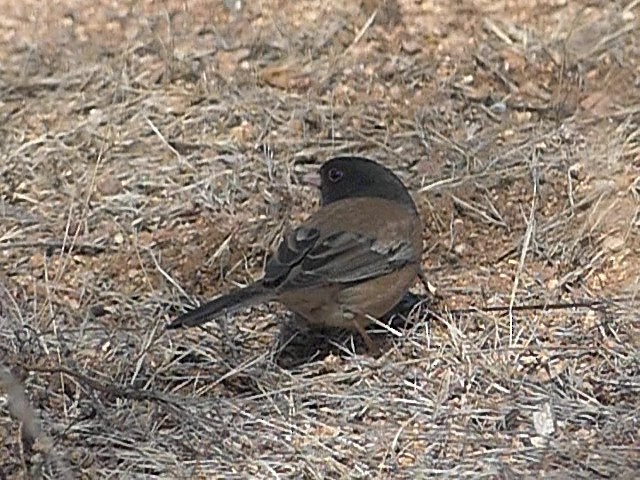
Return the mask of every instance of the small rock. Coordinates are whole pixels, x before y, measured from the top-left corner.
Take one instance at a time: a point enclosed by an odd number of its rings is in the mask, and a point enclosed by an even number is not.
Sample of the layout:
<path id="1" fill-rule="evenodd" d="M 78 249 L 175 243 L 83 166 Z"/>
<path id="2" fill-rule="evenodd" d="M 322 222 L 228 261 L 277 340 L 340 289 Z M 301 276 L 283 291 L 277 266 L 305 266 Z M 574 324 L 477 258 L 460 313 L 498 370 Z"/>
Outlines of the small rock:
<path id="1" fill-rule="evenodd" d="M 242 9 L 243 5 L 243 4 L 242 0 L 224 0 L 224 4 L 227 9 L 233 12 L 238 12 Z"/>
<path id="2" fill-rule="evenodd" d="M 507 107 L 506 103 L 502 102 L 497 102 L 495 103 L 489 107 L 489 110 L 497 114 L 502 114 L 506 112 L 507 108 Z"/>
<path id="3" fill-rule="evenodd" d="M 467 248 L 466 244 L 462 243 L 455 245 L 454 250 L 454 252 L 458 255 L 463 255 Z"/>
<path id="4" fill-rule="evenodd" d="M 99 179 L 96 186 L 98 190 L 101 194 L 109 196 L 119 194 L 122 188 L 122 184 L 119 179 L 112 175 L 106 175 Z"/>
<path id="5" fill-rule="evenodd" d="M 402 42 L 401 47 L 404 52 L 410 55 L 413 55 L 421 51 L 421 45 L 417 42 L 413 40 L 406 40 Z"/>
<path id="6" fill-rule="evenodd" d="M 571 165 L 568 170 L 569 175 L 572 179 L 579 180 L 583 178 L 584 178 L 584 167 L 582 163 L 576 163 L 572 165 Z"/>

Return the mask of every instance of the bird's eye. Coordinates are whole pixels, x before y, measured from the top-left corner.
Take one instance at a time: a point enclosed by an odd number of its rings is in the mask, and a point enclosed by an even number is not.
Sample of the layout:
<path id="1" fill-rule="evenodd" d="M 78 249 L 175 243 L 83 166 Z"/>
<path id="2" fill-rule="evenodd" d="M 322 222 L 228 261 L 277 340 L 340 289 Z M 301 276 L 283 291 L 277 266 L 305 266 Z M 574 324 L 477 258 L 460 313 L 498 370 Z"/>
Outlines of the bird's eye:
<path id="1" fill-rule="evenodd" d="M 329 170 L 328 175 L 329 180 L 334 183 L 338 182 L 343 176 L 343 171 L 335 168 L 333 168 Z"/>

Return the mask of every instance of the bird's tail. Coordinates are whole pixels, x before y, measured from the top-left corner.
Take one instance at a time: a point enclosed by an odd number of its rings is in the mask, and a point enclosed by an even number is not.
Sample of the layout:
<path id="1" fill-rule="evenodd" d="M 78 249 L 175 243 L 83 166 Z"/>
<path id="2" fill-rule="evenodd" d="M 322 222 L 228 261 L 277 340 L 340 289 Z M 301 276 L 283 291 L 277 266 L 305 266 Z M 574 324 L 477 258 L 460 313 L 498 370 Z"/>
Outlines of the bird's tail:
<path id="1" fill-rule="evenodd" d="M 247 307 L 272 300 L 275 297 L 273 291 L 265 288 L 260 281 L 250 286 L 232 291 L 183 314 L 168 325 L 166 329 L 174 329 L 182 327 L 192 327 L 201 325 L 216 318 L 226 314 L 230 314 Z"/>

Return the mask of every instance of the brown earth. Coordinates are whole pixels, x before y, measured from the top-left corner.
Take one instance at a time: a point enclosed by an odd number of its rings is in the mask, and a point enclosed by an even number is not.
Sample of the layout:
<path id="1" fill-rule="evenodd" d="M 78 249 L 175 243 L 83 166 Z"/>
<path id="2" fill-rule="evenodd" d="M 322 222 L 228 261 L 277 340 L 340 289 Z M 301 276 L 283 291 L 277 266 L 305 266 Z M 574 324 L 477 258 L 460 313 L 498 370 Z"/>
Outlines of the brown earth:
<path id="1" fill-rule="evenodd" d="M 378 1 L 294 2 L 262 0 L 232 11 L 221 1 L 0 1 L 0 383 L 0 478 L 636 478 L 640 471 L 640 325 L 637 297 L 640 275 L 640 1 Z M 411 187 L 426 224 L 424 266 L 440 300 L 410 314 L 409 322 L 379 336 L 389 347 L 381 359 L 370 358 L 349 333 L 299 332 L 290 346 L 279 347 L 288 315 L 275 305 L 256 308 L 223 325 L 182 332 L 163 332 L 164 325 L 188 304 L 259 277 L 264 258 L 283 230 L 317 205 L 317 193 L 300 183 L 300 176 L 336 153 L 366 154 L 394 168 Z M 533 306 L 498 312 L 486 307 Z"/>

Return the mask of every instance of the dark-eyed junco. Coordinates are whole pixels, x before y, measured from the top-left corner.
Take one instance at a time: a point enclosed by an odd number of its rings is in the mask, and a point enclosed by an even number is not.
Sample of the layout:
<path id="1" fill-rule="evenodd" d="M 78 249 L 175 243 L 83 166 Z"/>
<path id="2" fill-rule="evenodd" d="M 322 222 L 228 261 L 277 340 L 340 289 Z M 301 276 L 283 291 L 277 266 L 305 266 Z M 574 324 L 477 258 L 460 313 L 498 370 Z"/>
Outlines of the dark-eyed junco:
<path id="1" fill-rule="evenodd" d="M 277 250 L 267 261 L 263 278 L 246 287 L 234 290 L 184 314 L 168 325 L 169 329 L 198 326 L 215 318 L 263 302 L 278 301 L 311 324 L 356 329 L 362 336 L 371 350 L 377 351 L 364 328 L 370 321 L 367 316 L 379 318 L 389 311 L 399 302 L 421 273 L 422 241 L 422 223 L 413 199 L 399 178 L 389 169 L 367 158 L 343 156 L 330 159 L 319 170 L 321 208 L 298 227 L 285 235 Z"/>

